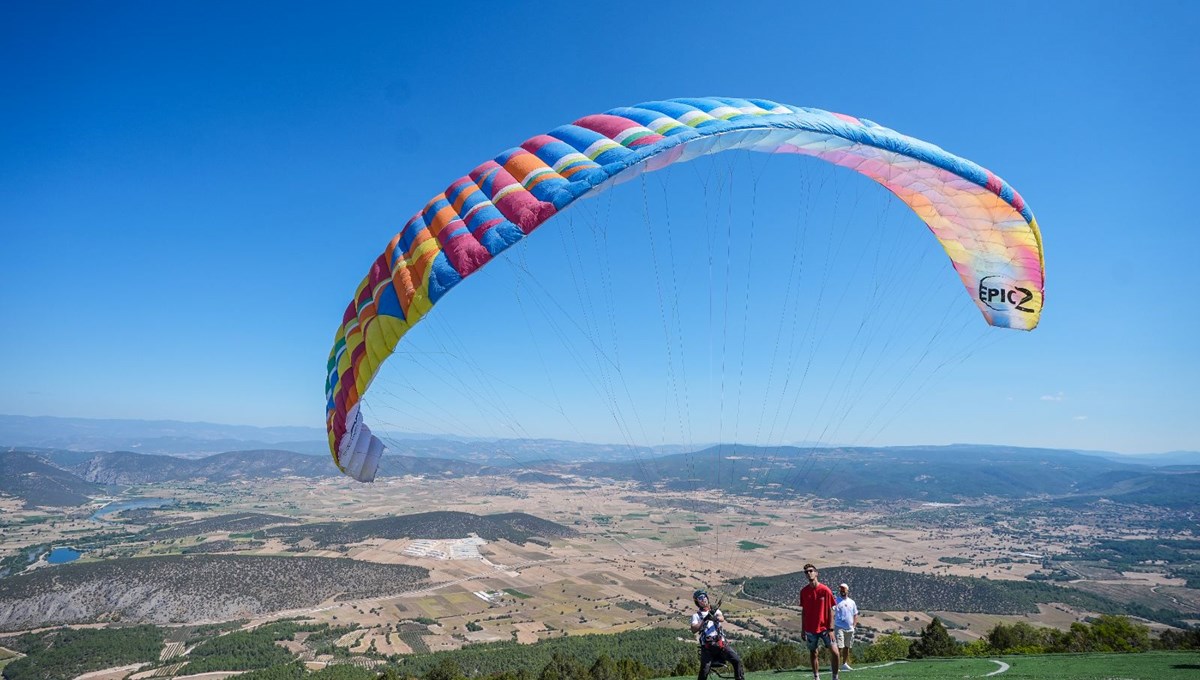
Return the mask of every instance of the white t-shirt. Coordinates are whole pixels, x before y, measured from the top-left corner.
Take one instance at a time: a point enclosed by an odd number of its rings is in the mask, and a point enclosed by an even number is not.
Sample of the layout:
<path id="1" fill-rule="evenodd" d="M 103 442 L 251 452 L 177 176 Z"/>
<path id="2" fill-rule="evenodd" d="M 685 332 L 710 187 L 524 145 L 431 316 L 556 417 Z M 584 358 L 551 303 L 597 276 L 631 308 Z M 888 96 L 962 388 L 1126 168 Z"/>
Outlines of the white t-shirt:
<path id="1" fill-rule="evenodd" d="M 701 623 L 707 613 L 712 613 L 714 619 L 721 617 L 721 611 L 717 609 L 706 612 L 698 611 L 692 615 L 691 624 L 695 626 Z M 710 620 L 705 622 L 705 625 L 699 631 L 699 639 L 703 640 L 704 636 L 716 628 L 716 622 Z"/>
<path id="2" fill-rule="evenodd" d="M 834 625 L 835 629 L 850 630 L 854 629 L 854 621 L 859 612 L 856 605 L 855 601 L 849 597 L 837 598 L 834 608 Z"/>

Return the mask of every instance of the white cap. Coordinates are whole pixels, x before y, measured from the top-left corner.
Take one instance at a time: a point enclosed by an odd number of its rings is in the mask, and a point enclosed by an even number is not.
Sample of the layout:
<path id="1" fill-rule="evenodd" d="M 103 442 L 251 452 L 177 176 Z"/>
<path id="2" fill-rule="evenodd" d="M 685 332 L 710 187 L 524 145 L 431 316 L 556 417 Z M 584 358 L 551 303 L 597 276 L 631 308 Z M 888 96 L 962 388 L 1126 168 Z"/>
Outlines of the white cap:
<path id="1" fill-rule="evenodd" d="M 839 585 L 839 589 L 842 588 L 847 589 L 845 590 L 849 591 L 849 587 L 846 583 L 842 583 Z"/>

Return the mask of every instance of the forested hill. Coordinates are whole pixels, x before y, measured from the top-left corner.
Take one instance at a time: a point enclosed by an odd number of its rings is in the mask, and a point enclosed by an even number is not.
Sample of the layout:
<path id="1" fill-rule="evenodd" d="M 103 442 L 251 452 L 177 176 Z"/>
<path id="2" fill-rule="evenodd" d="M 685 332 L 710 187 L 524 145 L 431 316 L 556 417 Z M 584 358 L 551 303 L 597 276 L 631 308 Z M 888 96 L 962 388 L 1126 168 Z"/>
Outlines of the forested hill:
<path id="1" fill-rule="evenodd" d="M 1180 509 L 1200 509 L 1200 471 L 1129 464 L 1063 450 L 973 445 L 831 448 L 727 446 L 633 462 L 582 463 L 559 468 L 579 475 L 622 479 L 679 491 L 718 489 L 733 493 L 779 498 L 810 494 L 849 501 L 914 499 L 932 502 L 952 502 L 984 496 L 1003 498 L 1026 498 L 1063 495 L 1151 504 Z"/>
<path id="2" fill-rule="evenodd" d="M 250 450 L 221 453 L 197 459 L 190 459 L 126 452 L 99 453 L 84 463 L 73 466 L 70 470 L 89 480 L 111 484 L 136 484 L 200 480 L 219 483 L 245 479 L 286 476 L 294 476 L 314 478 L 330 476 L 339 472 L 328 459 L 279 450 Z"/>
<path id="3" fill-rule="evenodd" d="M 101 487 L 88 482 L 73 474 L 51 465 L 37 456 L 22 452 L 1 452 L 0 457 L 0 494 L 18 498 L 28 506 L 73 506 L 88 502 L 90 496 L 99 495 L 102 491 Z"/>
<path id="4" fill-rule="evenodd" d="M 985 497 L 1009 499 L 1053 498 L 1092 501 L 1103 498 L 1122 503 L 1150 505 L 1186 512 L 1200 511 L 1200 469 L 1127 464 L 1070 451 L 975 445 L 835 448 L 759 447 L 729 445 L 683 454 L 641 458 L 635 461 L 559 462 L 549 460 L 518 465 L 494 466 L 469 461 L 388 453 L 381 462 L 380 477 L 408 475 L 444 477 L 504 476 L 525 484 L 571 484 L 583 479 L 607 478 L 637 482 L 649 488 L 688 492 L 716 489 L 730 493 L 786 500 L 797 496 L 814 495 L 849 502 L 912 500 L 931 502 L 955 502 Z M 38 487 L 48 493 L 55 483 L 77 495 L 39 495 L 62 504 L 86 494 L 87 484 L 124 485 L 202 481 L 216 483 L 282 477 L 322 478 L 341 475 L 328 456 L 311 456 L 283 450 L 231 451 L 196 459 L 128 452 L 39 451 L 20 452 L 24 466 L 32 465 L 27 456 L 36 456 L 76 478 L 40 467 Z M 26 497 L 11 484 L 0 487 L 0 493 Z"/>
<path id="5" fill-rule="evenodd" d="M 73 451 L 39 451 L 32 454 L 88 482 L 100 484 L 128 485 L 183 481 L 204 481 L 220 483 L 249 479 L 291 476 L 311 478 L 333 477 L 341 474 L 329 456 L 312 456 L 284 450 L 250 450 L 225 452 L 198 458 L 189 458 L 122 451 L 81 454 Z M 463 461 L 390 455 L 380 473 L 394 476 L 410 474 L 417 475 L 465 476 L 488 473 L 487 467 Z"/>
<path id="6" fill-rule="evenodd" d="M 832 587 L 847 582 L 860 611 L 930 611 L 998 614 L 1025 614 L 1038 612 L 1038 603 L 1060 603 L 1102 613 L 1127 614 L 1180 626 L 1180 612 L 1155 610 L 1139 605 L 1125 605 L 1078 589 L 1035 582 L 924 574 L 863 567 L 833 566 L 819 568 L 820 581 Z M 742 591 L 747 597 L 774 604 L 796 606 L 800 589 L 808 582 L 802 572 L 774 576 L 749 578 L 743 585 Z"/>
<path id="7" fill-rule="evenodd" d="M 429 572 L 421 567 L 372 563 L 340 558 L 212 555 L 189 555 L 106 560 L 98 562 L 62 565 L 0 580 L 0 631 L 55 624 L 90 623 L 112 619 L 128 622 L 171 623 L 235 619 L 312 606 L 332 597 L 355 598 L 383 596 L 409 591 L 425 582 Z"/>
<path id="8" fill-rule="evenodd" d="M 519 544 L 534 540 L 570 536 L 576 533 L 572 528 L 522 513 L 510 513 L 491 515 L 477 515 L 461 512 L 438 511 L 433 512 L 356 521 L 303 524 L 268 528 L 265 532 L 267 536 L 293 542 L 306 539 L 320 546 L 345 545 L 374 538 L 389 539 L 407 538 L 422 539 L 444 539 L 463 538 L 473 534 L 487 540 L 504 540 Z"/>

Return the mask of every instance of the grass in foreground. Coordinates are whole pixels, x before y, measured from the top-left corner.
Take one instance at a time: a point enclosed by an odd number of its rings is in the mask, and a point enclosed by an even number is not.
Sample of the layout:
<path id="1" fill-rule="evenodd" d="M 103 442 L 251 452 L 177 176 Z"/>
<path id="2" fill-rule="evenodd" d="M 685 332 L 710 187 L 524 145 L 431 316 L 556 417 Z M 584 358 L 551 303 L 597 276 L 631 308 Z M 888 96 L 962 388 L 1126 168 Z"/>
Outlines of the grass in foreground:
<path id="1" fill-rule="evenodd" d="M 854 665 L 855 671 L 842 671 L 841 680 L 889 680 L 922 679 L 941 680 L 988 677 L 1000 680 L 1194 680 L 1200 676 L 1200 652 L 1149 652 L 1138 654 L 1105 654 L 1018 656 L 1002 656 L 991 658 L 968 658 L 919 660 L 881 664 Z M 766 671 L 747 674 L 747 680 L 811 680 L 813 674 L 807 668 L 788 671 Z M 821 680 L 831 680 L 828 666 L 821 668 Z M 1009 666 L 1005 670 L 998 661 Z M 732 678 L 731 668 L 726 674 Z"/>

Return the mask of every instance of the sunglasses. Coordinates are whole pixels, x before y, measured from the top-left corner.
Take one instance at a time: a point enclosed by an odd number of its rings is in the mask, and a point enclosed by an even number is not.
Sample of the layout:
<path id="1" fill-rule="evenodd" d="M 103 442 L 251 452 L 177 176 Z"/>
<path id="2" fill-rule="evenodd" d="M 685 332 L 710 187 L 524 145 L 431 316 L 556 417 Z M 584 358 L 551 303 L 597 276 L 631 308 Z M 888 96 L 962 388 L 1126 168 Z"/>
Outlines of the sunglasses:
<path id="1" fill-rule="evenodd" d="M 809 568 L 804 570 L 805 573 L 814 573 L 817 571 L 814 569 Z"/>

